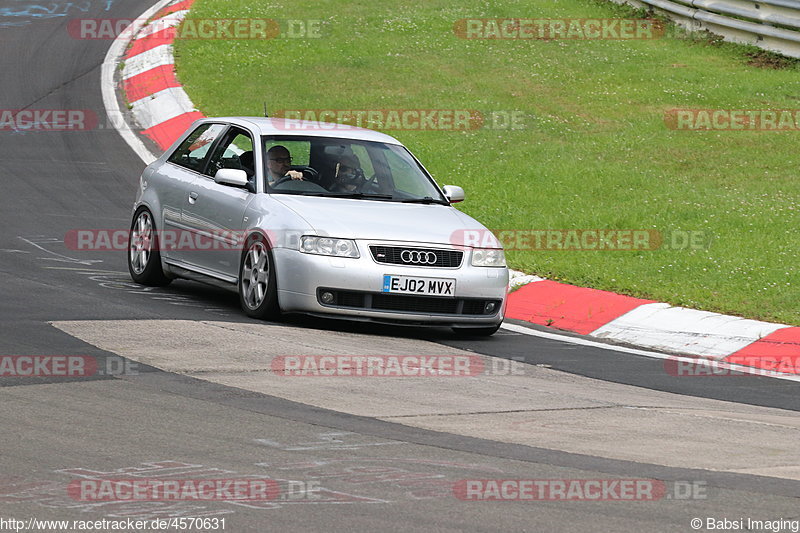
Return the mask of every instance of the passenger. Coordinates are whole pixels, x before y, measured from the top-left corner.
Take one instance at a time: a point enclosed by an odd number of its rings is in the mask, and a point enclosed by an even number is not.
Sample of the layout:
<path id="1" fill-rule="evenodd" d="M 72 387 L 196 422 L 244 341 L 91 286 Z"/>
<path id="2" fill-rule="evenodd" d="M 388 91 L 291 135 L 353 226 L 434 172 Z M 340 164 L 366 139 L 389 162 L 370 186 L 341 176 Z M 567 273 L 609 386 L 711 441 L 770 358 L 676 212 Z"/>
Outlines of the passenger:
<path id="1" fill-rule="evenodd" d="M 254 175 L 254 156 L 253 151 L 243 151 L 239 156 L 239 161 L 241 169 L 245 171 L 249 178 Z"/>
<path id="2" fill-rule="evenodd" d="M 365 182 L 364 172 L 360 167 L 358 159 L 353 155 L 344 155 L 339 158 L 339 162 L 335 165 L 333 183 L 329 190 L 336 192 L 356 192 Z"/>
<path id="3" fill-rule="evenodd" d="M 248 181 L 247 189 L 255 193 L 255 174 L 254 155 L 253 151 L 244 151 L 239 156 L 240 168 L 246 172 Z"/>

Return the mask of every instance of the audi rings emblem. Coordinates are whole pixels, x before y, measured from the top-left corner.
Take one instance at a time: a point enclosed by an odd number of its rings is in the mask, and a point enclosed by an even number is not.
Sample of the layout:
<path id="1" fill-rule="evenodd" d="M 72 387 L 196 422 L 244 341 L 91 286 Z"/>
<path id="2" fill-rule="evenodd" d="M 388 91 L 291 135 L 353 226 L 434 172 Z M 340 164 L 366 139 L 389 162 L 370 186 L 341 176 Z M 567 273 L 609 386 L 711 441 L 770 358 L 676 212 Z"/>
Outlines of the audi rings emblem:
<path id="1" fill-rule="evenodd" d="M 435 253 L 430 251 L 408 250 L 403 250 L 400 255 L 401 259 L 404 263 L 424 265 L 434 265 L 437 261 L 437 257 Z"/>

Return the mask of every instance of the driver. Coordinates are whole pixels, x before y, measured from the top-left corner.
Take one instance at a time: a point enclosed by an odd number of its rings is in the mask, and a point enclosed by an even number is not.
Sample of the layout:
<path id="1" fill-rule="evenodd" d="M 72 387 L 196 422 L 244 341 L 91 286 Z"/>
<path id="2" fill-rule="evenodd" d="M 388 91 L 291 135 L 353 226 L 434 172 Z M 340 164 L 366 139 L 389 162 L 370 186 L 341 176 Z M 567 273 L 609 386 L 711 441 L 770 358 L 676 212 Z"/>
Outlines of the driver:
<path id="1" fill-rule="evenodd" d="M 267 177 L 268 185 L 272 185 L 279 180 L 285 177 L 290 177 L 294 180 L 303 180 L 303 173 L 291 169 L 292 158 L 288 149 L 281 145 L 275 145 L 267 151 Z"/>
<path id="2" fill-rule="evenodd" d="M 354 192 L 365 183 L 364 173 L 360 166 L 358 159 L 353 155 L 342 155 L 335 167 L 334 180 L 330 190 L 337 192 Z"/>

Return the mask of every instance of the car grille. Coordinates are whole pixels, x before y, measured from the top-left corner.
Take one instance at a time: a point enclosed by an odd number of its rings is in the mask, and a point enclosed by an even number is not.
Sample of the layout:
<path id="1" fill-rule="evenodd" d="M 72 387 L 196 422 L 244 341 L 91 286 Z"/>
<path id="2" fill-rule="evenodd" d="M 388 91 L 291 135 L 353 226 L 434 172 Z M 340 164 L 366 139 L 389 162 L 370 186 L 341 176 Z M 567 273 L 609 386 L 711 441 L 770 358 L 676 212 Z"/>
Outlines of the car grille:
<path id="1" fill-rule="evenodd" d="M 450 298 L 361 292 L 319 288 L 317 294 L 319 303 L 325 306 L 366 310 L 391 311 L 424 314 L 461 315 L 483 315 L 490 316 L 498 313 L 503 300 L 466 298 Z M 334 300 L 330 304 L 323 303 L 320 296 L 324 292 L 331 292 L 334 296 Z M 494 309 L 490 312 L 485 312 L 487 303 L 495 303 Z"/>
<path id="2" fill-rule="evenodd" d="M 436 249 L 409 247 L 381 246 L 374 245 L 369 247 L 373 258 L 378 263 L 403 265 L 408 266 L 421 266 L 443 268 L 456 268 L 460 266 L 463 256 L 463 251 L 458 250 Z"/>
<path id="3" fill-rule="evenodd" d="M 372 296 L 372 308 L 382 310 L 402 311 L 420 313 L 456 314 L 459 303 L 456 299 L 435 298 L 420 296 L 405 296 L 377 294 Z"/>

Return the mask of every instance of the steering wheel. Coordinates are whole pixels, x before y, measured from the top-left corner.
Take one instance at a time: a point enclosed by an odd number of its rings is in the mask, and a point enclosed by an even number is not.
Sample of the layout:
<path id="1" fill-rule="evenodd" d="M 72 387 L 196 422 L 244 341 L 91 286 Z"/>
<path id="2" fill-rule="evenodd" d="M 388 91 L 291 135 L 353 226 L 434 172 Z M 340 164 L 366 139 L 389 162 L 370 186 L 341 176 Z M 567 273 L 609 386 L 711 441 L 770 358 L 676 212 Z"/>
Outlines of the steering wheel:
<path id="1" fill-rule="evenodd" d="M 283 183 L 293 180 L 294 179 L 290 176 L 284 176 L 272 184 L 272 188 L 274 188 Z"/>
<path id="2" fill-rule="evenodd" d="M 317 170 L 309 166 L 304 166 L 291 169 L 294 170 L 299 171 L 304 174 L 304 179 L 306 174 L 308 174 L 308 178 L 307 181 L 318 183 L 320 178 L 319 174 Z M 281 184 L 294 179 L 290 176 L 284 176 L 276 181 L 272 186 L 273 188 Z"/>
<path id="3" fill-rule="evenodd" d="M 308 173 L 308 179 L 318 183 L 320 179 L 320 175 L 318 171 L 312 167 L 308 166 L 296 166 L 291 169 L 296 170 L 302 172 L 304 175 Z"/>
<path id="4" fill-rule="evenodd" d="M 379 193 L 381 188 L 381 187 L 377 180 L 377 174 L 376 174 L 369 178 L 366 178 L 364 182 L 358 187 L 359 192 L 368 193 Z"/>

